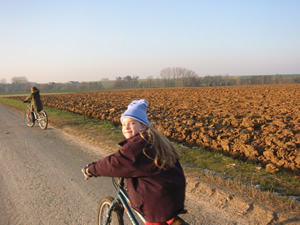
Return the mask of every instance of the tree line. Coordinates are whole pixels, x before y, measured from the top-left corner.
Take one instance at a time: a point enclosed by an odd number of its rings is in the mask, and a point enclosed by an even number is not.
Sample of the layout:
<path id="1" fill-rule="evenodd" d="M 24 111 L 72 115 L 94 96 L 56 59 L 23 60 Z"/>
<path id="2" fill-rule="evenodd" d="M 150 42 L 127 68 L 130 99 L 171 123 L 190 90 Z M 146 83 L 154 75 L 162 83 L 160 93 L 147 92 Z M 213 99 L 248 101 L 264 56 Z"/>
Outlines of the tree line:
<path id="1" fill-rule="evenodd" d="M 198 76 L 195 72 L 189 69 L 178 67 L 168 67 L 161 70 L 159 78 L 153 78 L 153 76 L 150 76 L 145 79 L 138 81 L 135 76 L 134 83 L 127 75 L 123 80 L 120 76 L 115 82 L 115 83 L 114 88 L 160 88 L 183 87 L 199 87 L 222 86 L 248 85 L 271 84 L 279 84 L 300 83 L 300 74 L 292 75 L 282 75 L 278 74 L 274 75 L 263 75 L 243 76 L 215 75 L 213 76 L 209 75 L 202 77 Z M 121 83 L 123 85 L 118 85 Z"/>
<path id="2" fill-rule="evenodd" d="M 84 82 L 70 81 L 66 83 L 58 83 L 52 82 L 41 84 L 40 84 L 33 82 L 29 82 L 26 77 L 22 76 L 24 77 L 13 77 L 10 84 L 3 81 L 4 80 L 0 81 L 0 93 L 7 93 L 26 92 L 30 92 L 32 86 L 35 86 L 42 91 L 50 92 L 53 91 L 73 91 L 80 90 L 78 91 L 91 90 L 98 90 L 103 89 L 103 86 L 101 81 L 88 82 Z"/>
<path id="3" fill-rule="evenodd" d="M 189 69 L 178 67 L 169 67 L 161 70 L 160 77 L 154 78 L 153 76 L 149 76 L 145 79 L 141 79 L 137 76 L 128 75 L 123 77 L 116 77 L 109 89 L 123 89 L 146 88 L 160 88 L 183 87 L 200 87 L 223 86 L 248 85 L 271 84 L 277 84 L 300 83 L 300 74 L 290 75 L 282 75 L 278 74 L 274 75 L 233 76 L 225 75 L 215 75 L 213 76 L 209 75 L 202 77 L 198 76 L 195 72 Z M 0 93 L 15 92 L 30 92 L 30 88 L 33 86 L 37 86 L 42 91 L 73 91 L 101 90 L 105 90 L 102 81 L 84 82 L 70 81 L 66 83 L 57 83 L 51 82 L 44 84 L 39 84 L 28 81 L 26 77 L 13 77 L 10 84 L 6 83 L 4 79 L 0 80 Z M 102 79 L 105 83 L 109 79 Z"/>

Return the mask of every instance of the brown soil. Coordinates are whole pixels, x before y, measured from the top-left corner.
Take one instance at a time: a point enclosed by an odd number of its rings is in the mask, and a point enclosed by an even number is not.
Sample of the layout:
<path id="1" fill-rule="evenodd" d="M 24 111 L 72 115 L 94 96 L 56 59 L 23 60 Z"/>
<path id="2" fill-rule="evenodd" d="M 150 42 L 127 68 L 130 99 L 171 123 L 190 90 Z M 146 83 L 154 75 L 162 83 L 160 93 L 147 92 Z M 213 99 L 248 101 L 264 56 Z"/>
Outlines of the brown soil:
<path id="1" fill-rule="evenodd" d="M 63 94 L 43 95 L 42 100 L 44 105 L 73 112 L 95 118 L 112 121 L 116 125 L 120 124 L 119 118 L 132 100 L 145 98 L 149 104 L 148 114 L 150 122 L 155 123 L 157 128 L 165 135 L 171 139 L 192 146 L 200 146 L 212 150 L 218 151 L 235 158 L 260 164 L 270 172 L 276 172 L 280 170 L 287 170 L 300 174 L 300 84 L 289 84 L 287 85 L 263 85 L 195 88 L 161 89 L 131 90 L 109 91 Z"/>

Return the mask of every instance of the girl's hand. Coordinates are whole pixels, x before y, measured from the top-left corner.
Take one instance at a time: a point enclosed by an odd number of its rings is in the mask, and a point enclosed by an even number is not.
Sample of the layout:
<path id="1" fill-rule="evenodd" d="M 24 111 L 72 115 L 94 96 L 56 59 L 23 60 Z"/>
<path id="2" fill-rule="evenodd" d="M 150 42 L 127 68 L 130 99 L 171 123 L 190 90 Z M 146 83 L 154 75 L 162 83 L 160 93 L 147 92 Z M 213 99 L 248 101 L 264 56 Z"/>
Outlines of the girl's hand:
<path id="1" fill-rule="evenodd" d="M 87 180 L 91 177 L 93 177 L 93 176 L 90 172 L 89 174 L 88 167 L 84 167 L 86 168 L 82 168 L 81 170 L 85 178 L 85 180 Z"/>

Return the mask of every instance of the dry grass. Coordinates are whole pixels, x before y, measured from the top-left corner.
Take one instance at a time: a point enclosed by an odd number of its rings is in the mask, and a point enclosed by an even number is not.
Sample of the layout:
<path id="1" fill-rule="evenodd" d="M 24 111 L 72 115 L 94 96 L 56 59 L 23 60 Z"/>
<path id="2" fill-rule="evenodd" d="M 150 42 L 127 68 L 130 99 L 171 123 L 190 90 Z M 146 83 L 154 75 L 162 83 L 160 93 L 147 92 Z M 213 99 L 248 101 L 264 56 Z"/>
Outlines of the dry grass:
<path id="1" fill-rule="evenodd" d="M 185 168 L 188 174 L 200 178 L 205 182 L 217 187 L 225 191 L 226 192 L 230 192 L 243 198 L 248 202 L 253 202 L 262 206 L 271 208 L 275 211 L 284 212 L 295 212 L 300 214 L 300 204 L 296 200 L 289 198 L 277 195 L 270 191 L 263 192 L 258 188 L 256 188 L 252 185 L 247 185 L 243 183 L 239 176 L 232 179 L 228 179 L 226 175 L 218 173 L 214 171 L 203 171 L 198 169 L 192 168 Z"/>

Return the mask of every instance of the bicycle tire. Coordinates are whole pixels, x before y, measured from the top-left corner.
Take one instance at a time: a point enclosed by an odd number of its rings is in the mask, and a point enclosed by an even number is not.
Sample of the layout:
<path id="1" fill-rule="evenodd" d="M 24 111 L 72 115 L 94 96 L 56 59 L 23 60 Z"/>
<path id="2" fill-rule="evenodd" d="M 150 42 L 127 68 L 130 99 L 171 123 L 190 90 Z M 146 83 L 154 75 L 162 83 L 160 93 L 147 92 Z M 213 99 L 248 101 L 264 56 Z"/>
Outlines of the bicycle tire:
<path id="1" fill-rule="evenodd" d="M 98 225 L 105 225 L 108 215 L 109 209 L 111 205 L 114 200 L 115 199 L 109 196 L 102 198 L 102 199 L 99 204 L 98 211 L 98 218 L 97 216 Z M 123 214 L 124 210 L 122 206 L 118 203 L 114 206 L 114 207 L 108 222 L 107 225 L 124 225 L 123 218 Z"/>
<path id="2" fill-rule="evenodd" d="M 39 114 L 38 112 L 39 116 L 38 122 L 41 129 L 45 130 L 47 128 L 48 124 L 48 117 L 46 112 L 42 110 L 41 112 L 40 110 Z"/>
<path id="3" fill-rule="evenodd" d="M 33 127 L 35 123 L 35 121 L 32 121 L 30 118 L 30 110 L 29 109 L 27 110 L 26 111 L 24 115 L 25 122 L 28 127 Z"/>

